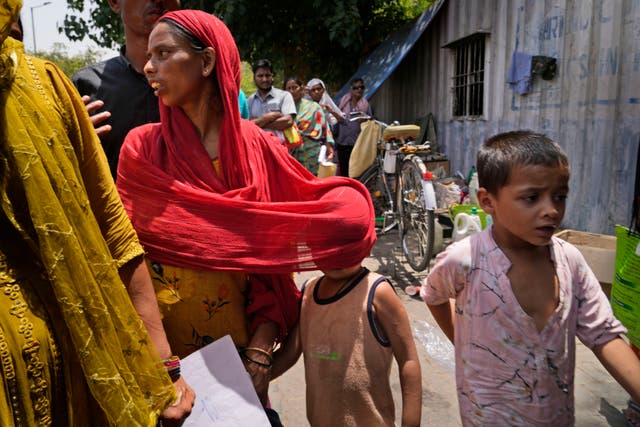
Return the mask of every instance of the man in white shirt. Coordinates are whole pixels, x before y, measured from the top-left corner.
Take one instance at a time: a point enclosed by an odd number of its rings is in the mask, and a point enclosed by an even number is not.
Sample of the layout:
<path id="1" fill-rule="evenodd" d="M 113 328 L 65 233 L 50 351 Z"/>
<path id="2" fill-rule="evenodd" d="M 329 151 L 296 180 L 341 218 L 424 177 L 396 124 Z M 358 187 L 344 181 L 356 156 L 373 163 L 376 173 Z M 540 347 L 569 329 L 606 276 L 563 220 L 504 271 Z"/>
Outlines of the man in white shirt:
<path id="1" fill-rule="evenodd" d="M 250 118 L 257 125 L 265 130 L 273 133 L 284 143 L 285 139 L 282 131 L 292 126 L 296 115 L 296 109 L 294 101 L 290 93 L 273 87 L 273 74 L 271 62 L 265 59 L 261 59 L 254 63 L 252 67 L 254 75 L 254 82 L 258 90 L 248 98 Z"/>

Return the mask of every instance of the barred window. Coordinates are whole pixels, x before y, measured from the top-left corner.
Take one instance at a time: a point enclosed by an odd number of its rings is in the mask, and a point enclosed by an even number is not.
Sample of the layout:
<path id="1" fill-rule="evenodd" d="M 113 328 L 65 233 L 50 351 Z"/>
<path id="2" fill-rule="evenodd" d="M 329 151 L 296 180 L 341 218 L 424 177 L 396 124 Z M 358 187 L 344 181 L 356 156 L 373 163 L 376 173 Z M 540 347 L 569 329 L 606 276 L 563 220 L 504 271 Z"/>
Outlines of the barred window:
<path id="1" fill-rule="evenodd" d="M 484 95 L 485 47 L 487 34 L 475 34 L 455 43 L 450 47 L 454 50 L 455 62 L 454 75 L 452 79 L 453 109 L 452 113 L 455 118 L 475 118 L 483 115 Z"/>

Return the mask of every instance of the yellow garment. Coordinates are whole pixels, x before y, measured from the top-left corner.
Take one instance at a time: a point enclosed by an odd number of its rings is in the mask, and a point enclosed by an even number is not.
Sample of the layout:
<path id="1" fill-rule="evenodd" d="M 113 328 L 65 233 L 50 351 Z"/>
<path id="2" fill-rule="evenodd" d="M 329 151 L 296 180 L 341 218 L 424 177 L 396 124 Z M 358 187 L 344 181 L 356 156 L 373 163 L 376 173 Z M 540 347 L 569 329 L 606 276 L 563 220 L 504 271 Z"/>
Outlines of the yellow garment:
<path id="1" fill-rule="evenodd" d="M 377 152 L 377 142 L 380 137 L 381 126 L 373 120 L 361 123 L 361 131 L 355 143 L 353 150 L 349 159 L 349 176 L 357 178 L 363 174 L 369 166 L 371 166 L 375 160 Z"/>
<path id="2" fill-rule="evenodd" d="M 234 272 L 197 270 L 172 266 L 148 261 L 156 294 L 163 320 L 163 325 L 173 352 L 181 358 L 225 335 L 230 335 L 236 347 L 246 347 L 248 343 L 248 323 L 246 313 L 246 303 L 244 293 L 247 287 L 247 276 L 243 273 Z"/>
<path id="3" fill-rule="evenodd" d="M 45 384 L 32 372 L 23 372 L 19 360 L 13 367 L 17 375 L 12 378 L 5 370 L 13 368 L 2 363 L 4 386 L 0 392 L 0 416 L 4 426 L 18 420 L 9 402 L 15 397 L 23 407 L 33 406 L 32 410 L 46 426 L 46 414 L 40 414 L 40 401 L 30 402 L 31 386 L 43 387 L 49 401 L 50 422 L 54 425 L 88 425 L 104 417 L 111 426 L 155 425 L 158 414 L 176 399 L 176 394 L 168 376 L 158 364 L 159 358 L 147 332 L 136 313 L 118 273 L 118 268 L 143 253 L 113 184 L 105 158 L 84 106 L 72 84 L 54 64 L 25 55 L 22 44 L 6 36 L 8 19 L 15 19 L 21 3 L 16 0 L 0 0 L 0 218 L 3 224 L 0 239 L 6 259 L 10 261 L 14 248 L 23 247 L 28 265 L 5 263 L 0 272 L 3 291 L 0 310 L 11 311 L 12 304 L 23 298 L 28 307 L 21 305 L 13 311 L 26 318 L 26 323 L 20 325 L 18 332 L 24 332 L 31 322 L 37 330 L 34 335 L 40 346 L 39 360 L 34 366 L 46 370 L 53 383 Z M 102 410 L 93 414 L 85 406 L 84 411 L 91 421 L 86 423 L 74 414 L 84 382 Z M 63 384 L 71 407 L 66 419 L 59 423 L 56 391 L 49 388 Z M 15 332 L 15 320 L 5 315 L 0 318 L 4 339 Z M 24 348 L 3 347 L 0 342 L 0 355 L 5 349 L 15 360 L 26 357 Z M 39 420 L 20 418 L 22 425 L 39 425 Z M 7 241 L 6 229 L 13 231 L 19 242 Z M 73 365 L 59 365 L 59 354 Z M 79 365 L 85 375 L 79 375 Z"/>
<path id="4" fill-rule="evenodd" d="M 147 260 L 147 265 L 152 278 L 167 338 L 174 354 L 182 358 L 211 342 L 226 335 L 230 335 L 235 345 L 240 348 L 248 346 L 248 324 L 245 293 L 247 289 L 247 274 L 235 272 L 197 270 L 167 265 Z M 218 175 L 220 170 L 219 159 L 212 159 L 212 165 Z"/>

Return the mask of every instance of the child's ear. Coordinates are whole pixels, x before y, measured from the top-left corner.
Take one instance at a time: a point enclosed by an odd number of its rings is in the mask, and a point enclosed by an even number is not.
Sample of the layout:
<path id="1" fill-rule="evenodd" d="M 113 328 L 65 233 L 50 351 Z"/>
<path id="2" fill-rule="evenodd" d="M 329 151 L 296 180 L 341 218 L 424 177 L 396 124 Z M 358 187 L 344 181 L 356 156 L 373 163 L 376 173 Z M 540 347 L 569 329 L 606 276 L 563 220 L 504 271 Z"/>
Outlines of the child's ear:
<path id="1" fill-rule="evenodd" d="M 488 192 L 484 187 L 479 187 L 477 194 L 477 198 L 481 209 L 488 214 L 493 215 L 494 211 L 494 203 L 495 201 L 493 195 Z"/>

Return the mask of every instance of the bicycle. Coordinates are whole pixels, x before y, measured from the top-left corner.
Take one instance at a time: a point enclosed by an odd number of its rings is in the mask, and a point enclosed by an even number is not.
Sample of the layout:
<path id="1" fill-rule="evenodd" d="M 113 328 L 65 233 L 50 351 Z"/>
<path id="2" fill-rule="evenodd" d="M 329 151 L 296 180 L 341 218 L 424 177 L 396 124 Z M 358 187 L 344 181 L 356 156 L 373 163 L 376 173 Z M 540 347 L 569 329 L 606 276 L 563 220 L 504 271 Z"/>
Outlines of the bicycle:
<path id="1" fill-rule="evenodd" d="M 415 145 L 415 139 L 420 129 L 418 126 L 410 125 L 399 126 L 395 121 L 391 126 L 376 120 L 383 128 L 377 143 L 377 150 L 374 162 L 358 179 L 365 185 L 371 194 L 377 223 L 381 222 L 380 233 L 385 233 L 397 226 L 403 254 L 411 267 L 418 272 L 424 270 L 428 265 L 433 253 L 435 226 L 435 213 L 433 207 L 428 207 L 424 196 L 423 185 L 427 170 L 422 158 L 430 154 L 430 145 Z"/>

